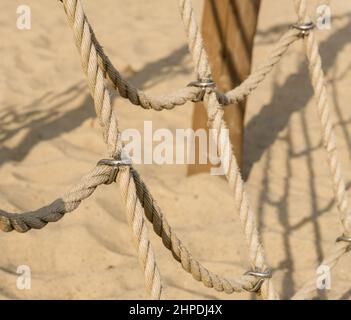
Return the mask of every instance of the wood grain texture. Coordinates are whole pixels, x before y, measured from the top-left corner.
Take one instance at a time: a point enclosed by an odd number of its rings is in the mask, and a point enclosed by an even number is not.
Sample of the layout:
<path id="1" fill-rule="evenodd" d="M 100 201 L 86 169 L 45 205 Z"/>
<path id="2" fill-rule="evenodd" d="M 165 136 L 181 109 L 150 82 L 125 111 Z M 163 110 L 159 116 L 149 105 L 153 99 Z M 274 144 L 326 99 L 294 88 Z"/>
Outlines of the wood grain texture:
<path id="1" fill-rule="evenodd" d="M 251 60 L 254 38 L 257 24 L 260 5 L 261 0 L 205 0 L 205 5 L 203 15 L 202 32 L 206 49 L 208 53 L 211 65 L 213 77 L 218 87 L 221 91 L 227 91 L 241 83 L 249 74 L 251 69 Z M 234 152 L 240 165 L 242 161 L 243 141 L 243 126 L 245 110 L 245 102 L 235 105 L 226 106 L 224 118 L 228 125 L 230 132 L 230 138 L 234 148 Z M 193 119 L 193 129 L 207 128 L 207 116 L 202 102 L 195 104 Z M 209 163 L 205 165 L 193 164 L 188 166 L 188 175 L 208 171 L 212 164 Z M 197 157 L 200 149 L 196 146 Z"/>

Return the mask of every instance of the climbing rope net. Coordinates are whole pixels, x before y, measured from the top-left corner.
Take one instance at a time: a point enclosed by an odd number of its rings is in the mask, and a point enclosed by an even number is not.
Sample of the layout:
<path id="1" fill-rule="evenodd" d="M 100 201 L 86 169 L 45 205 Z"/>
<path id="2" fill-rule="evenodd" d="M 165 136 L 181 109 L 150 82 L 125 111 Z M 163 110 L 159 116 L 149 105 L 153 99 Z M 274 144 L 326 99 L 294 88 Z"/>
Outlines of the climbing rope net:
<path id="1" fill-rule="evenodd" d="M 271 269 L 268 265 L 258 231 L 256 222 L 234 154 L 230 148 L 229 165 L 225 174 L 230 188 L 234 196 L 236 207 L 247 243 L 251 269 L 243 275 L 233 279 L 223 277 L 206 268 L 191 255 L 190 251 L 178 237 L 167 221 L 146 185 L 129 160 L 122 157 L 123 146 L 116 116 L 111 104 L 110 95 L 107 85 L 110 84 L 122 97 L 143 108 L 156 110 L 171 109 L 190 101 L 203 100 L 208 116 L 210 126 L 217 133 L 217 141 L 227 125 L 223 119 L 224 106 L 244 100 L 251 94 L 279 61 L 291 45 L 298 40 L 303 40 L 309 65 L 310 75 L 316 98 L 318 115 L 321 123 L 323 143 L 327 153 L 338 211 L 343 229 L 343 233 L 337 240 L 331 251 L 320 264 L 333 269 L 342 256 L 351 249 L 351 216 L 335 140 L 335 136 L 331 119 L 321 59 L 314 29 L 314 24 L 308 13 L 306 0 L 293 0 L 299 21 L 286 31 L 274 47 L 268 58 L 257 67 L 251 75 L 236 88 L 226 93 L 218 92 L 211 77 L 211 70 L 208 58 L 190 0 L 178 0 L 181 15 L 188 39 L 189 49 L 193 59 L 198 80 L 190 85 L 170 94 L 159 96 L 151 96 L 137 89 L 123 77 L 110 61 L 96 37 L 84 11 L 80 0 L 61 0 L 79 52 L 84 73 L 86 74 L 91 95 L 94 100 L 96 113 L 103 132 L 103 137 L 108 149 L 108 159 L 103 159 L 72 188 L 64 195 L 50 204 L 37 210 L 20 214 L 0 211 L 0 230 L 7 232 L 14 230 L 22 233 L 34 229 L 40 229 L 50 222 L 56 222 L 69 212 L 73 211 L 101 185 L 117 182 L 126 206 L 127 218 L 134 238 L 140 264 L 145 277 L 146 290 L 151 299 L 165 299 L 164 288 L 148 234 L 146 219 L 153 225 L 154 232 L 161 238 L 163 243 L 183 269 L 207 287 L 230 294 L 234 292 L 254 292 L 266 299 L 279 299 L 279 295 L 274 287 Z M 316 293 L 316 280 L 314 275 L 291 299 L 312 299 Z M 223 151 L 220 142 L 217 147 L 219 156 Z"/>

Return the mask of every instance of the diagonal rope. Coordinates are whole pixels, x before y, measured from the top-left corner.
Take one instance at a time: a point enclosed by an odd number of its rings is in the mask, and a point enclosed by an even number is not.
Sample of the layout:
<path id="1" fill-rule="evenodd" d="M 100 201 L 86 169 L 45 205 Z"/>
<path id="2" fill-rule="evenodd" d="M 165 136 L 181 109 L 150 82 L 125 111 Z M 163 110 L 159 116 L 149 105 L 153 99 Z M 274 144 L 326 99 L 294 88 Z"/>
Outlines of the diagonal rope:
<path id="1" fill-rule="evenodd" d="M 321 57 L 319 53 L 319 46 L 314 32 L 312 30 L 308 35 L 304 37 L 304 43 L 309 66 L 310 76 L 313 88 L 314 88 L 317 105 L 318 114 L 321 122 L 323 143 L 328 156 L 328 161 L 332 177 L 333 187 L 336 201 L 339 212 L 341 223 L 344 230 L 344 234 L 347 236 L 351 235 L 351 213 L 342 173 L 340 161 L 336 144 L 336 139 L 330 115 L 331 111 L 327 96 L 324 73 L 322 67 Z M 321 265 L 326 266 L 331 270 L 335 267 L 340 258 L 351 249 L 350 243 L 343 242 L 336 243 L 329 255 L 323 260 Z M 313 297 L 317 289 L 315 276 L 305 284 L 306 285 L 294 295 L 293 299 L 308 299 Z M 306 0 L 294 0 L 295 10 L 298 16 L 300 22 L 306 23 L 310 21 L 307 11 L 307 4 Z"/>
<path id="2" fill-rule="evenodd" d="M 109 92 L 105 83 L 102 70 L 99 65 L 97 51 L 92 39 L 91 29 L 81 4 L 79 0 L 62 0 L 68 21 L 72 29 L 77 47 L 80 54 L 83 70 L 88 78 L 88 82 L 91 94 L 94 100 L 95 108 L 99 121 L 103 131 L 103 138 L 109 149 L 109 154 L 111 158 L 120 158 L 122 151 L 122 144 L 116 116 L 112 108 Z M 163 288 L 160 275 L 158 270 L 146 227 L 143 216 L 143 211 L 135 195 L 135 186 L 131 183 L 127 185 L 128 177 L 131 171 L 121 170 L 118 179 L 122 196 L 125 200 L 127 211 L 127 216 L 138 251 L 139 262 L 144 273 L 147 291 L 152 299 L 159 299 L 163 297 Z"/>
<path id="3" fill-rule="evenodd" d="M 142 179 L 132 167 L 124 166 L 118 170 L 117 182 L 126 206 L 127 217 L 138 253 L 138 257 L 145 278 L 146 290 L 152 299 L 164 299 L 164 291 L 160 275 L 150 241 L 144 216 L 152 223 L 155 233 L 160 236 L 165 247 L 172 252 L 174 258 L 181 264 L 182 268 L 207 287 L 228 293 L 247 291 L 255 291 L 259 282 L 258 292 L 266 299 L 278 299 L 279 295 L 275 290 L 271 279 L 264 279 L 263 283 L 253 276 L 245 275 L 233 280 L 222 277 L 207 269 L 193 257 L 172 229 Z M 202 89 L 192 87 L 188 87 L 164 96 L 153 97 L 137 89 L 125 79 L 112 64 L 99 43 L 90 25 L 79 0 L 63 0 L 64 9 L 80 55 L 83 70 L 87 77 L 90 91 L 93 98 L 96 112 L 110 157 L 116 159 L 121 157 L 123 146 L 118 128 L 117 118 L 111 105 L 110 96 L 105 80 L 109 81 L 122 97 L 129 99 L 132 104 L 140 105 L 144 108 L 158 110 L 169 109 L 195 99 Z M 304 38 L 311 78 L 317 101 L 317 107 L 322 127 L 322 134 L 332 176 L 335 196 L 345 236 L 351 235 L 351 216 L 332 125 L 320 55 L 314 32 L 309 32 Z M 80 182 L 61 198 L 49 205 L 35 211 L 19 214 L 0 211 L 0 230 L 25 232 L 33 228 L 40 229 L 50 222 L 58 221 L 63 215 L 76 209 L 82 201 L 90 196 L 98 186 L 108 182 L 115 169 L 105 165 L 99 165 L 82 178 Z M 293 29 L 285 33 L 265 61 L 238 87 L 224 94 L 213 89 L 207 89 L 204 98 L 210 125 L 217 133 L 215 139 L 219 142 L 222 134 L 227 128 L 223 118 L 223 106 L 245 99 L 264 80 L 266 76 L 280 60 L 291 44 L 301 37 L 301 31 Z M 231 145 L 224 146 L 217 142 L 219 156 L 225 155 L 229 161 L 225 174 L 234 198 L 248 246 L 251 266 L 254 271 L 262 271 L 269 270 L 262 244 L 258 232 L 254 214 L 250 206 L 248 197 Z M 182 19 L 184 23 L 189 43 L 189 49 L 194 62 L 196 75 L 200 80 L 211 79 L 211 70 L 201 35 L 190 0 L 178 0 Z M 345 252 L 351 249 L 349 242 L 336 243 L 331 253 L 321 262 L 332 269 Z M 315 277 L 296 293 L 293 298 L 311 298 L 316 290 Z M 309 22 L 306 0 L 294 0 L 300 23 Z"/>
<path id="4" fill-rule="evenodd" d="M 163 286 L 161 282 L 161 277 L 156 262 L 153 250 L 149 240 L 147 228 L 144 216 L 144 210 L 136 194 L 136 189 L 134 181 L 132 178 L 129 168 L 120 169 L 117 178 L 117 182 L 120 188 L 122 196 L 125 201 L 128 222 L 131 228 L 135 244 L 137 248 L 139 262 L 144 273 L 146 287 L 149 295 L 153 299 L 159 300 L 164 298 Z"/>
<path id="5" fill-rule="evenodd" d="M 249 256 L 253 270 L 259 270 L 264 271 L 269 269 L 266 262 L 264 250 L 258 235 L 257 226 L 253 212 L 250 207 L 248 198 L 235 156 L 234 156 L 232 147 L 230 144 L 228 159 L 230 160 L 228 169 L 226 173 L 227 180 L 230 188 L 233 192 L 236 205 L 249 249 Z M 182 18 L 189 41 L 189 49 L 193 57 L 195 64 L 195 69 L 201 79 L 211 77 L 211 73 L 206 52 L 203 45 L 203 41 L 195 18 L 193 9 L 190 0 L 178 0 Z M 219 102 L 215 93 L 207 90 L 204 100 L 208 115 L 211 122 L 211 128 L 216 129 L 217 134 L 216 141 L 220 141 L 220 135 L 226 130 L 226 125 L 223 119 L 224 112 L 222 107 Z M 264 299 L 277 299 L 278 295 L 273 286 L 271 279 L 267 279 L 264 283 L 261 289 L 262 295 Z M 220 148 L 221 143 L 217 143 L 219 155 L 222 156 L 224 150 Z"/>
<path id="6" fill-rule="evenodd" d="M 100 66 L 103 71 L 105 77 L 115 90 L 117 90 L 122 97 L 128 99 L 132 104 L 141 106 L 146 109 L 152 109 L 159 111 L 166 109 L 170 110 L 177 106 L 183 105 L 189 101 L 194 101 L 202 89 L 191 86 L 184 88 L 170 94 L 158 96 L 152 96 L 136 88 L 129 82 L 125 79 L 114 65 L 106 54 L 102 46 L 99 42 L 90 24 L 88 23 L 92 37 L 92 41 L 96 48 L 98 56 L 98 61 Z M 249 96 L 265 78 L 279 61 L 291 45 L 300 38 L 300 32 L 295 29 L 289 29 L 278 41 L 266 60 L 259 64 L 258 66 L 250 76 L 236 88 L 225 93 L 217 92 L 218 98 L 222 105 L 227 105 L 235 103 L 243 100 Z M 201 50 L 198 59 L 193 61 L 199 68 L 209 61 L 205 58 L 206 54 Z M 193 43 L 190 45 L 195 54 L 198 47 L 202 45 L 202 38 L 194 38 Z M 192 23 L 190 27 L 194 30 L 198 30 L 197 23 Z M 209 71 L 203 71 L 197 70 L 198 77 L 201 77 L 201 73 L 205 74 Z"/>
<path id="7" fill-rule="evenodd" d="M 140 200 L 141 204 L 144 208 L 147 219 L 152 223 L 154 231 L 162 240 L 165 247 L 172 252 L 174 259 L 179 262 L 184 270 L 192 275 L 194 279 L 203 283 L 206 287 L 213 288 L 217 291 L 223 291 L 228 294 L 235 292 L 250 291 L 253 289 L 258 280 L 253 277 L 244 275 L 236 279 L 231 279 L 223 277 L 213 272 L 202 265 L 199 261 L 194 258 L 189 250 L 179 238 L 170 225 L 145 184 L 141 178 L 137 171 L 133 170 L 132 173 L 136 187 L 137 195 Z"/>

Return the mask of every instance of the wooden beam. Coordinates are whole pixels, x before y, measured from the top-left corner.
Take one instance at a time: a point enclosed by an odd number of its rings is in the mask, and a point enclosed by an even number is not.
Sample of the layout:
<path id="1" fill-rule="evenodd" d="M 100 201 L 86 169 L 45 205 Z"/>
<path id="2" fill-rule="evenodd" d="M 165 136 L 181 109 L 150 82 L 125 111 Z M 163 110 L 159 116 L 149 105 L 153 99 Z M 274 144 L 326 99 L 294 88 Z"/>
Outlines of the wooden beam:
<path id="1" fill-rule="evenodd" d="M 208 53 L 214 79 L 220 91 L 227 91 L 233 88 L 239 84 L 249 75 L 251 68 L 251 60 L 254 40 L 257 24 L 260 5 L 261 0 L 205 0 L 202 27 L 202 32 L 206 49 Z M 245 102 L 238 105 L 230 105 L 225 108 L 224 118 L 228 125 L 231 140 L 239 165 L 241 165 L 243 148 L 243 137 L 245 106 Z M 202 102 L 195 104 L 193 119 L 193 129 L 207 128 L 207 115 Z M 195 164 L 187 166 L 189 175 L 201 172 L 208 171 L 211 166 L 211 163 L 204 165 Z M 197 160 L 199 150 L 198 146 L 196 141 L 196 148 Z"/>

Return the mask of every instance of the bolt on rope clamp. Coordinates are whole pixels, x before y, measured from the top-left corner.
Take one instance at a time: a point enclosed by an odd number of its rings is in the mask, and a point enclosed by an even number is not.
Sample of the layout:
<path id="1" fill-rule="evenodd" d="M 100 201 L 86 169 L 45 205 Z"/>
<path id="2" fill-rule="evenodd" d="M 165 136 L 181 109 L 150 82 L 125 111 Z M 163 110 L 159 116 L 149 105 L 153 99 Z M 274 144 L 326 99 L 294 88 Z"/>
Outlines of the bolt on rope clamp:
<path id="1" fill-rule="evenodd" d="M 336 240 L 336 242 L 349 242 L 351 245 L 351 236 L 346 236 L 345 234 L 341 236 L 339 236 Z"/>
<path id="2" fill-rule="evenodd" d="M 216 84 L 215 83 L 212 79 L 208 78 L 203 78 L 205 79 L 198 79 L 200 80 L 190 82 L 187 86 L 188 87 L 195 87 L 203 89 L 199 92 L 199 95 L 195 98 L 197 99 L 193 99 L 193 102 L 196 102 L 203 101 L 204 96 L 207 88 L 211 88 L 214 89 L 216 88 Z"/>
<path id="3" fill-rule="evenodd" d="M 291 25 L 291 28 L 296 29 L 301 31 L 301 37 L 304 37 L 308 35 L 310 31 L 314 29 L 316 27 L 315 23 L 311 22 L 306 22 L 308 23 L 296 23 Z"/>
<path id="4" fill-rule="evenodd" d="M 272 278 L 272 274 L 271 270 L 268 270 L 263 272 L 259 271 L 248 271 L 243 275 L 247 275 L 256 277 L 259 279 L 252 289 L 248 290 L 250 292 L 254 292 L 259 293 L 261 289 L 262 285 L 266 279 L 268 279 Z"/>
<path id="5" fill-rule="evenodd" d="M 107 182 L 104 183 L 107 184 L 111 184 L 116 181 L 116 178 L 118 173 L 119 167 L 126 166 L 131 166 L 132 163 L 130 159 L 116 160 L 118 159 L 101 159 L 97 164 L 98 166 L 102 165 L 106 165 L 112 167 L 112 170 L 109 178 Z"/>

